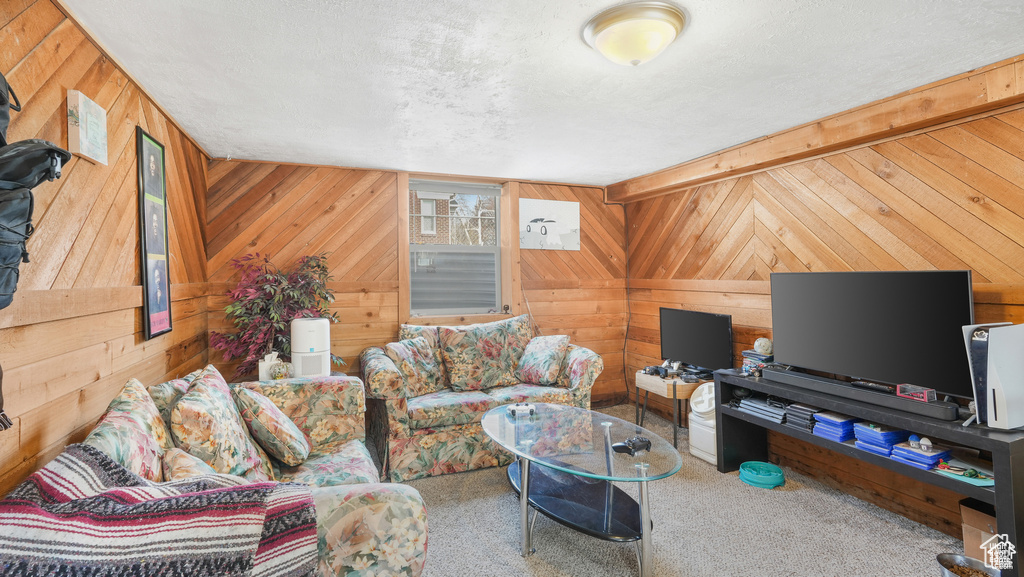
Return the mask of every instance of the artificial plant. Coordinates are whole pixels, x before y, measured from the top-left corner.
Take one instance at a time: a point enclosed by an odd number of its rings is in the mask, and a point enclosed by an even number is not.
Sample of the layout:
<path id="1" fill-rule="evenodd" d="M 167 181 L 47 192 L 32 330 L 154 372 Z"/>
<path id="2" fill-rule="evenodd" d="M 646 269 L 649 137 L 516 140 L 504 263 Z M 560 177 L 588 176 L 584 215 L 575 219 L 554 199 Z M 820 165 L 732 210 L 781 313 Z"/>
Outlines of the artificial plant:
<path id="1" fill-rule="evenodd" d="M 283 272 L 265 256 L 255 253 L 232 260 L 230 265 L 241 273 L 236 287 L 227 293 L 232 302 L 225 307 L 225 313 L 237 330 L 234 334 L 211 332 L 210 346 L 223 351 L 225 360 L 243 359 L 233 375 L 237 378 L 252 373 L 258 368 L 259 361 L 268 353 L 277 352 L 282 360 L 291 361 L 290 321 L 297 318 L 325 318 L 338 323 L 337 315 L 328 310 L 328 305 L 334 301 L 334 294 L 327 284 L 331 277 L 328 270 L 326 254 L 300 257 L 290 272 Z M 331 354 L 332 364 L 344 365 L 342 358 Z"/>

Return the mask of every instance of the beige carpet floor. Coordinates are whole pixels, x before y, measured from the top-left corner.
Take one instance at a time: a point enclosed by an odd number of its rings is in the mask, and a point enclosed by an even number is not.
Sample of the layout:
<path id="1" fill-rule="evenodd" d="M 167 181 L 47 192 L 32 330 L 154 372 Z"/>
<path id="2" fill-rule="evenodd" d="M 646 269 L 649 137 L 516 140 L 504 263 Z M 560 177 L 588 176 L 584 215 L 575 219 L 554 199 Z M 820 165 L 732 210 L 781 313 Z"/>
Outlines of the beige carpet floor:
<path id="1" fill-rule="evenodd" d="M 963 551 L 960 541 L 828 487 L 786 468 L 786 486 L 769 491 L 742 484 L 736 474 L 722 475 L 712 465 L 689 455 L 683 430 L 679 444 L 684 464 L 677 475 L 650 484 L 655 552 L 655 575 L 668 577 L 737 575 L 778 576 L 917 576 L 938 574 L 937 553 Z M 539 515 L 534 534 L 535 555 L 523 559 L 519 554 L 519 501 L 509 486 L 503 467 L 415 480 L 409 483 L 421 493 L 428 507 L 429 539 L 425 577 L 474 577 L 523 575 L 561 577 L 596 577 L 638 575 L 633 545 L 608 542 L 588 537 Z M 648 417 L 646 427 L 671 440 L 670 422 L 653 415 Z M 632 405 L 620 405 L 604 411 L 631 422 L 634 415 Z M 635 497 L 635 483 L 622 486 Z"/>

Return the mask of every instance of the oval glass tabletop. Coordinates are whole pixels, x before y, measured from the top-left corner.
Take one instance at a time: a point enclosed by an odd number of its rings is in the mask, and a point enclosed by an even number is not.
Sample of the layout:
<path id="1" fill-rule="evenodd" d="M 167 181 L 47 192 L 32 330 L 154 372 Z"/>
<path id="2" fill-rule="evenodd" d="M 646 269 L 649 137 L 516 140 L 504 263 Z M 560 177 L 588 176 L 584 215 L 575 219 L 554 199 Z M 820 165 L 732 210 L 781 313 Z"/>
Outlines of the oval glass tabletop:
<path id="1" fill-rule="evenodd" d="M 482 419 L 483 431 L 502 447 L 521 457 L 554 469 L 580 476 L 611 481 L 625 481 L 655 480 L 667 477 L 680 470 L 682 461 L 679 453 L 670 443 L 656 434 L 635 424 L 604 414 L 571 406 L 535 402 L 536 412 L 532 415 L 516 417 L 510 414 L 508 406 L 497 407 L 487 412 Z M 612 446 L 640 436 L 650 441 L 650 450 L 636 449 L 633 454 L 618 451 Z M 620 450 L 629 449 L 620 445 Z"/>

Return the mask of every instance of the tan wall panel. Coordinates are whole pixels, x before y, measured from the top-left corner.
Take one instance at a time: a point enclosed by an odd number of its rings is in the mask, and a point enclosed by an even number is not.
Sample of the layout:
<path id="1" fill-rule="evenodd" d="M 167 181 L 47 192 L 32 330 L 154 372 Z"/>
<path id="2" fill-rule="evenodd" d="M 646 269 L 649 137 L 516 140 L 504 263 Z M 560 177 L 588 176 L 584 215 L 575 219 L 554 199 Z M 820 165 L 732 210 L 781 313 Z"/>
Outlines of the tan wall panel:
<path id="1" fill-rule="evenodd" d="M 400 319 L 398 255 L 406 249 L 399 246 L 399 181 L 397 173 L 340 168 L 216 160 L 208 166 L 209 271 L 211 286 L 209 329 L 213 331 L 230 330 L 231 325 L 220 312 L 229 301 L 224 295 L 237 277 L 229 262 L 248 253 L 267 254 L 277 266 L 290 266 L 299 256 L 327 251 L 336 299 L 331 308 L 341 319 L 332 329 L 332 350 L 348 363 L 347 373 L 358 373 L 358 352 L 369 346 L 380 346 L 397 338 Z M 576 343 L 598 350 L 605 358 L 606 368 L 595 389 L 595 397 L 607 401 L 624 397 L 622 357 L 626 325 L 624 227 L 622 207 L 604 205 L 601 189 L 518 182 L 519 197 L 579 202 L 581 210 L 581 251 L 520 250 L 522 283 L 529 308 L 543 334 L 568 333 Z M 238 363 L 225 363 L 218 351 L 211 352 L 212 360 L 225 371 L 232 372 Z"/>
<path id="2" fill-rule="evenodd" d="M 200 367 L 207 361 L 206 282 L 202 226 L 197 217 L 197 199 L 205 199 L 204 156 L 161 112 L 50 0 L 18 3 L 0 14 L 0 67 L 22 100 L 23 111 L 13 113 L 8 139 L 44 138 L 66 147 L 66 90 L 79 89 L 108 112 L 108 166 L 97 165 L 76 157 L 65 165 L 62 178 L 35 188 L 35 233 L 27 244 L 32 262 L 22 264 L 19 288 L 12 305 L 0 312 L 0 361 L 4 368 L 5 408 L 16 427 L 0 433 L 0 493 L 5 493 L 70 443 L 82 439 L 126 380 L 135 376 L 147 384 Z M 174 330 L 168 334 L 143 342 L 142 325 L 135 132 L 139 124 L 166 147 L 171 292 Z"/>
<path id="3" fill-rule="evenodd" d="M 519 198 L 526 198 L 578 202 L 580 206 L 581 251 L 555 251 L 524 249 L 520 251 L 523 291 L 530 311 L 542 334 L 570 334 L 572 342 L 592 349 L 602 355 L 605 368 L 594 386 L 593 397 L 596 402 L 607 403 L 625 400 L 623 365 L 624 336 L 627 323 L 627 305 L 625 296 L 625 214 L 621 206 L 603 204 L 602 189 L 530 183 L 520 183 Z"/>
<path id="4" fill-rule="evenodd" d="M 336 300 L 330 308 L 341 320 L 331 328 L 332 351 L 348 364 L 342 370 L 351 374 L 359 374 L 358 354 L 363 348 L 396 340 L 398 331 L 397 242 L 397 180 L 395 172 L 215 160 L 209 163 L 208 230 L 208 272 L 212 281 L 209 302 L 209 330 L 231 332 L 232 326 L 222 310 L 230 301 L 225 294 L 239 278 L 230 261 L 251 253 L 266 255 L 276 267 L 291 268 L 300 257 L 326 252 Z M 211 360 L 229 377 L 240 363 L 224 361 L 220 351 L 211 351 Z"/>

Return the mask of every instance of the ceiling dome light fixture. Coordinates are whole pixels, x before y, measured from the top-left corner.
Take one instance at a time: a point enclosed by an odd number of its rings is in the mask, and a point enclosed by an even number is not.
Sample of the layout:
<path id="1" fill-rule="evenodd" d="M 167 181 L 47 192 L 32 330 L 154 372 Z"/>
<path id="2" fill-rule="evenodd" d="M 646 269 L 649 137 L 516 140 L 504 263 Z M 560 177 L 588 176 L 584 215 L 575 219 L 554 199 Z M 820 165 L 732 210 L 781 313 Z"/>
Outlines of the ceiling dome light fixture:
<path id="1" fill-rule="evenodd" d="M 584 41 L 614 63 L 626 66 L 636 66 L 657 57 L 681 32 L 687 19 L 681 10 L 667 3 L 661 2 L 635 2 L 612 7 L 596 15 L 583 27 L 582 34 Z"/>

